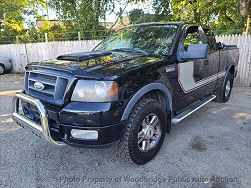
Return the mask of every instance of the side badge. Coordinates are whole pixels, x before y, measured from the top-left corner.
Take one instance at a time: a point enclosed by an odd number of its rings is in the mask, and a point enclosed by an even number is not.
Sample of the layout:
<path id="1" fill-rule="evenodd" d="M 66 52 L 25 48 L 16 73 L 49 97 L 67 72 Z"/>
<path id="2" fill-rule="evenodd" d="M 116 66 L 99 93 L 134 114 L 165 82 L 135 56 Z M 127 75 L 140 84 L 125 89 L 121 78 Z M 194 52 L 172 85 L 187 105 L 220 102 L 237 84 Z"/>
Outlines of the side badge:
<path id="1" fill-rule="evenodd" d="M 165 69 L 167 73 L 170 72 L 171 72 L 175 71 L 175 67 L 173 66 L 168 66 L 170 67 L 166 67 Z"/>

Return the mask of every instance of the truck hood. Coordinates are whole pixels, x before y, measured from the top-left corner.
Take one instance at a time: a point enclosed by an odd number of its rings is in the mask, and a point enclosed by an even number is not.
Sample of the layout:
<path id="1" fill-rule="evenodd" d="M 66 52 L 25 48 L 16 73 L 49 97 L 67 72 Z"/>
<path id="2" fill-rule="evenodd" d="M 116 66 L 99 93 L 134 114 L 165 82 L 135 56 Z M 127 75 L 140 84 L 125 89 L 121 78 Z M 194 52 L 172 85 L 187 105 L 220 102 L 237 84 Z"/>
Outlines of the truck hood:
<path id="1" fill-rule="evenodd" d="M 39 68 L 59 70 L 71 73 L 78 77 L 87 77 L 95 79 L 101 79 L 107 77 L 119 76 L 133 70 L 133 69 L 137 69 L 144 66 L 155 63 L 161 60 L 161 58 L 157 57 L 150 56 L 142 53 L 115 52 L 83 52 L 81 53 L 68 54 L 60 56 L 56 59 L 49 60 L 41 62 L 37 62 L 29 64 L 26 68 L 28 69 L 35 68 Z"/>

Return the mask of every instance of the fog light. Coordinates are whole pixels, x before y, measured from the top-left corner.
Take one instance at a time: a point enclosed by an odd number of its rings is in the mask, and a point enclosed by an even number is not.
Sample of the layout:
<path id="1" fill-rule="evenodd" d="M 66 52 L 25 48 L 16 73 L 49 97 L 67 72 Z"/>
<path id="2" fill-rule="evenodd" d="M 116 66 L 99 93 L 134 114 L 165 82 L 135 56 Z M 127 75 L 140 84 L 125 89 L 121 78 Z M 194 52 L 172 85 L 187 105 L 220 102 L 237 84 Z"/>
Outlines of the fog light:
<path id="1" fill-rule="evenodd" d="M 98 131 L 94 130 L 84 130 L 72 129 L 71 132 L 72 137 L 74 138 L 86 140 L 97 140 L 98 138 Z"/>

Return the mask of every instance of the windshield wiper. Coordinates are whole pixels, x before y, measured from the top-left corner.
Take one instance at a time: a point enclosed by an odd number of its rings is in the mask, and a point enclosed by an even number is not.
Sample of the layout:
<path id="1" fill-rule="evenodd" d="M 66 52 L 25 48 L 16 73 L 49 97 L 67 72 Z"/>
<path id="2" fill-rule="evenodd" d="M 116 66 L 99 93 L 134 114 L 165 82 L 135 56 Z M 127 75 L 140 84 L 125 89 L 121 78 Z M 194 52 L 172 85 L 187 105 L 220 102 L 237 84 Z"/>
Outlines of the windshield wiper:
<path id="1" fill-rule="evenodd" d="M 146 55 L 148 55 L 148 53 L 142 50 L 133 48 L 120 48 L 116 49 L 110 50 L 112 52 L 131 52 L 138 53 L 142 53 Z"/>

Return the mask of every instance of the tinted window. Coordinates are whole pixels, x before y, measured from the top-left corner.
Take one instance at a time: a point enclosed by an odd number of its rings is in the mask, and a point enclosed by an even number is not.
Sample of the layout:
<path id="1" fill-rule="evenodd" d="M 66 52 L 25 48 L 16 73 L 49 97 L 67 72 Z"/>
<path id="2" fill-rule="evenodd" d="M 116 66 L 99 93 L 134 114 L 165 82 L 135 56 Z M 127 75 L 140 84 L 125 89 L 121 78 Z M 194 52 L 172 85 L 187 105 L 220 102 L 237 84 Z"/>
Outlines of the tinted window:
<path id="1" fill-rule="evenodd" d="M 209 47 L 209 51 L 215 51 L 216 49 L 216 43 L 215 38 L 211 30 L 207 29 L 204 29 L 205 35 L 206 33 L 207 40 Z"/>
<path id="2" fill-rule="evenodd" d="M 198 30 L 198 27 L 192 26 L 188 28 L 186 36 L 184 42 L 184 47 L 186 51 L 188 47 L 188 46 L 192 44 L 202 44 L 202 42 L 200 34 Z"/>

